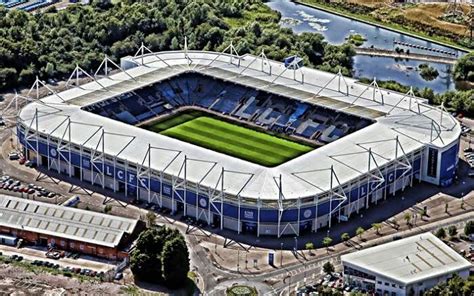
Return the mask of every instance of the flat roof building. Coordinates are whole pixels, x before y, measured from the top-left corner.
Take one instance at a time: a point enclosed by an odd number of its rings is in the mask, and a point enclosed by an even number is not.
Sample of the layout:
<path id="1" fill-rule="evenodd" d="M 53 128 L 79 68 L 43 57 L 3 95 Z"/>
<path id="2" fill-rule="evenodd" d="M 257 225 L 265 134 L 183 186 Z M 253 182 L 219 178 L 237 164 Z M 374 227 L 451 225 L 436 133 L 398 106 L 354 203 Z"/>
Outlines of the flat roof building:
<path id="1" fill-rule="evenodd" d="M 121 249 L 125 241 L 134 233 L 139 219 L 133 219 L 115 216 L 79 209 L 51 204 L 4 195 L 0 195 L 0 233 L 12 235 L 38 245 L 55 244 L 59 249 L 76 251 L 82 253 L 113 259 L 118 259 L 128 256 Z"/>
<path id="2" fill-rule="evenodd" d="M 341 256 L 345 280 L 369 291 L 374 291 L 376 295 L 398 296 L 403 295 L 420 295 L 437 284 L 446 281 L 456 274 L 463 278 L 467 278 L 472 264 L 432 234 L 430 232 L 410 237 Z"/>

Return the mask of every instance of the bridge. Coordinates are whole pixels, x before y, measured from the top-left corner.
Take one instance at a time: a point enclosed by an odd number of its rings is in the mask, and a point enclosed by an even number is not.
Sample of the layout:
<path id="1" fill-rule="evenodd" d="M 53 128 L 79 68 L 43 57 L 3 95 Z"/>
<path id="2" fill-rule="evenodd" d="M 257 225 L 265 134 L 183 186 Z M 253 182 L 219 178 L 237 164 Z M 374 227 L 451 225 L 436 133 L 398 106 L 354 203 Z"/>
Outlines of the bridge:
<path id="1" fill-rule="evenodd" d="M 457 58 L 451 56 L 447 57 L 436 55 L 429 54 L 411 53 L 407 54 L 406 52 L 397 52 L 393 50 L 382 49 L 378 48 L 365 48 L 359 47 L 354 49 L 358 55 L 376 56 L 385 57 L 389 57 L 402 59 L 421 60 L 419 61 L 433 62 L 445 64 L 449 64 L 453 65 L 457 62 Z"/>

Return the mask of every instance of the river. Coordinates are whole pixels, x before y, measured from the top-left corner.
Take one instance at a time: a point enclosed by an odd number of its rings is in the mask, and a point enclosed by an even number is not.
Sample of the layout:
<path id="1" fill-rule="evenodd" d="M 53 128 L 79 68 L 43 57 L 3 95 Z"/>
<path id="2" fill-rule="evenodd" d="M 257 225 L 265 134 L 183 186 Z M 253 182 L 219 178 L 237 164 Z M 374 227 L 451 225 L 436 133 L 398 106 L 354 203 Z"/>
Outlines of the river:
<path id="1" fill-rule="evenodd" d="M 367 39 L 362 46 L 367 47 L 373 46 L 377 48 L 381 48 L 393 50 L 398 45 L 394 45 L 394 40 L 449 52 L 459 55 L 465 54 L 453 48 L 396 32 L 313 8 L 286 0 L 274 0 L 267 2 L 268 6 L 282 14 L 282 26 L 293 28 L 294 33 L 311 32 L 321 33 L 330 44 L 343 44 L 347 36 L 356 33 L 361 34 Z M 453 66 L 439 63 L 428 63 L 439 71 L 439 76 L 431 81 L 427 81 L 422 78 L 417 70 L 418 66 L 426 62 L 412 60 L 408 61 L 402 61 L 387 57 L 374 57 L 358 55 L 354 57 L 354 77 L 382 80 L 394 80 L 402 84 L 420 88 L 428 87 L 439 94 L 455 88 L 455 84 L 451 77 L 450 72 Z M 411 52 L 424 52 L 414 48 L 410 48 Z"/>

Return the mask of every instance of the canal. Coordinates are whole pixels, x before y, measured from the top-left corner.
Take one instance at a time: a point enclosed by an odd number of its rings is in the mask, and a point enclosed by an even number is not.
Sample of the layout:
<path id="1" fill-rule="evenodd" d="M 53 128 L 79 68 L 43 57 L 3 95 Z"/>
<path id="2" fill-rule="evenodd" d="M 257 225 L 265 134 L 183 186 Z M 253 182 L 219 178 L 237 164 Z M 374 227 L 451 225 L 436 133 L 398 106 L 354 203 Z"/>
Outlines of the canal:
<path id="1" fill-rule="evenodd" d="M 293 28 L 294 33 L 311 32 L 321 33 L 330 44 L 343 44 L 349 35 L 358 33 L 366 38 L 363 47 L 373 47 L 393 50 L 399 46 L 394 44 L 394 40 L 402 42 L 453 53 L 461 56 L 464 52 L 442 45 L 379 27 L 303 5 L 286 0 L 274 0 L 267 2 L 268 6 L 282 14 L 282 26 Z M 420 88 L 428 87 L 439 94 L 456 88 L 450 74 L 453 66 L 439 63 L 429 62 L 430 65 L 438 70 L 439 76 L 430 82 L 422 78 L 417 70 L 418 66 L 426 62 L 411 60 L 402 60 L 386 57 L 358 56 L 354 56 L 354 77 L 359 78 L 365 77 L 371 79 L 375 77 L 379 80 L 394 80 L 402 84 Z M 427 53 L 425 51 L 410 47 L 411 52 Z"/>

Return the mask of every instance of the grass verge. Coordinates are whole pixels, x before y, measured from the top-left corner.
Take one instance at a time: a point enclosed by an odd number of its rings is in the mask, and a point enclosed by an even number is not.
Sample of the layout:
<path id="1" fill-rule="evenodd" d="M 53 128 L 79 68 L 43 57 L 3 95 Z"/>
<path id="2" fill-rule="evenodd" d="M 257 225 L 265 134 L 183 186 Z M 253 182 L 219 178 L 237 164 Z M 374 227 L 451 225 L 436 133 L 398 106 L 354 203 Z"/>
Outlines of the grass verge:
<path id="1" fill-rule="evenodd" d="M 311 7 L 332 13 L 359 21 L 363 22 L 390 30 L 420 38 L 428 41 L 432 41 L 436 43 L 454 48 L 465 51 L 470 51 L 472 50 L 455 42 L 445 37 L 437 36 L 432 36 L 426 33 L 418 31 L 413 29 L 407 28 L 398 24 L 380 21 L 369 15 L 354 13 L 344 9 L 338 8 L 333 7 L 316 1 L 310 0 L 292 0 L 296 3 Z"/>

